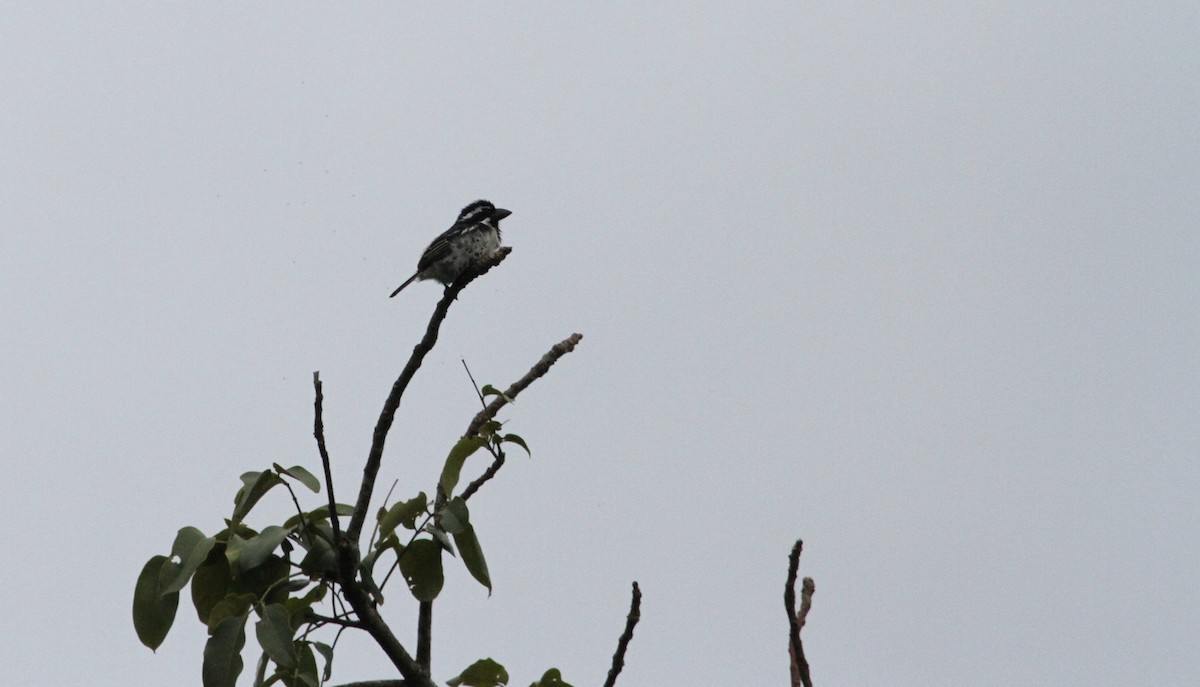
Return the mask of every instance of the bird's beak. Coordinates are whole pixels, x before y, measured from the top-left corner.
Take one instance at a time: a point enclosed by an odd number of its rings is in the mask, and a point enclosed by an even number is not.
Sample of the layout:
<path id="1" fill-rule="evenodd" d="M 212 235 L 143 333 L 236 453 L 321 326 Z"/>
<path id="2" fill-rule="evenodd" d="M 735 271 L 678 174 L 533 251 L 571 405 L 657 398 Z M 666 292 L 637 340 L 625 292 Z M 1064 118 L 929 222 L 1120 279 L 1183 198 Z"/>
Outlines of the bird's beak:
<path id="1" fill-rule="evenodd" d="M 493 211 L 491 218 L 497 222 L 511 215 L 513 213 L 509 210 L 500 208 L 498 208 Z"/>

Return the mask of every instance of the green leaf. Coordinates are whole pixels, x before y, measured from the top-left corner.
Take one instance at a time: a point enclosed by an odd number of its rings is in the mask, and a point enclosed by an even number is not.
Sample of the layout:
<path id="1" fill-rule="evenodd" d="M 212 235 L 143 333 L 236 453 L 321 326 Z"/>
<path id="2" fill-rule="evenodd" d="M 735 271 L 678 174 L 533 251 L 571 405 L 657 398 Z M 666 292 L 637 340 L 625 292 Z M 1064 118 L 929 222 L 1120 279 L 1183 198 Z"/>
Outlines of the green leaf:
<path id="1" fill-rule="evenodd" d="M 291 571 L 289 561 L 279 556 L 271 555 L 264 562 L 252 569 L 248 570 L 234 580 L 234 588 L 238 591 L 252 594 L 264 603 L 282 603 L 288 596 L 285 583 Z"/>
<path id="2" fill-rule="evenodd" d="M 428 506 L 428 497 L 424 492 L 420 492 L 416 497 L 407 501 L 396 503 L 379 517 L 381 537 L 386 537 L 394 531 L 398 525 L 402 525 L 408 529 L 415 529 L 416 520 L 421 514 L 425 513 Z"/>
<path id="3" fill-rule="evenodd" d="M 303 515 L 311 523 L 329 519 L 329 506 L 325 504 Z M 287 529 L 295 531 L 300 526 L 302 519 L 301 515 L 297 514 L 292 516 L 286 520 L 283 526 Z M 343 504 L 336 504 L 338 516 L 348 516 L 353 515 L 354 509 L 353 505 Z"/>
<path id="4" fill-rule="evenodd" d="M 360 576 L 360 583 L 370 596 L 376 605 L 382 605 L 384 602 L 384 597 L 381 590 L 373 579 L 372 571 L 368 568 L 360 564 L 359 568 Z"/>
<path id="5" fill-rule="evenodd" d="M 230 617 L 245 616 L 256 601 L 255 595 L 248 593 L 231 593 L 216 603 L 209 616 L 208 630 L 211 635 L 221 623 Z"/>
<path id="6" fill-rule="evenodd" d="M 460 478 L 461 470 L 467 458 L 487 443 L 486 438 L 479 436 L 474 436 L 460 439 L 451 450 L 445 462 L 440 482 L 443 491 L 447 496 L 451 495 Z"/>
<path id="7" fill-rule="evenodd" d="M 195 542 L 191 550 L 181 557 L 183 562 L 176 579 L 169 584 L 164 591 L 169 592 L 178 592 L 186 585 L 201 564 L 206 561 L 216 542 L 214 538 L 208 537 Z M 177 536 L 175 548 L 183 546 Z"/>
<path id="8" fill-rule="evenodd" d="M 235 497 L 235 507 L 232 517 L 233 522 L 240 522 L 268 490 L 284 482 L 272 470 L 265 470 L 261 472 L 245 472 L 241 477 L 243 484 Z"/>
<path id="9" fill-rule="evenodd" d="M 172 556 L 182 561 L 188 556 L 199 542 L 205 539 L 205 535 L 198 528 L 187 526 L 179 530 L 172 546 Z"/>
<path id="10" fill-rule="evenodd" d="M 324 539 L 316 539 L 309 548 L 307 553 L 299 564 L 301 571 L 308 575 L 315 577 L 328 577 L 336 574 L 336 553 L 331 545 Z"/>
<path id="11" fill-rule="evenodd" d="M 441 528 L 431 524 L 426 526 L 425 531 L 432 535 L 437 543 L 446 551 L 452 555 L 457 556 L 455 549 L 446 532 Z"/>
<path id="12" fill-rule="evenodd" d="M 489 437 L 494 436 L 503 426 L 500 421 L 493 419 L 484 423 L 479 432 L 480 436 Z"/>
<path id="13" fill-rule="evenodd" d="M 473 526 L 467 524 L 463 530 L 454 536 L 461 558 L 471 574 L 477 581 L 488 589 L 490 595 L 492 588 L 486 562 Z"/>
<path id="14" fill-rule="evenodd" d="M 327 682 L 331 679 L 332 675 L 333 648 L 329 645 L 321 642 L 314 641 L 309 643 L 323 656 L 325 663 L 325 669 L 323 673 L 322 680 Z"/>
<path id="15" fill-rule="evenodd" d="M 279 666 L 286 669 L 294 669 L 298 663 L 296 649 L 293 643 L 293 630 L 290 624 L 289 614 L 285 606 L 281 604 L 269 604 L 263 609 L 261 619 L 255 624 L 255 632 L 259 643 L 266 655 Z"/>
<path id="16" fill-rule="evenodd" d="M 231 571 L 241 571 L 240 558 L 248 543 L 247 539 L 235 533 L 230 533 L 226 544 L 224 553 L 229 565 Z"/>
<path id="17" fill-rule="evenodd" d="M 321 488 L 320 482 L 313 474 L 303 467 L 298 465 L 287 468 L 283 468 L 278 464 L 272 464 L 275 471 L 280 474 L 285 474 L 295 479 L 315 493 L 319 493 Z"/>
<path id="18" fill-rule="evenodd" d="M 476 661 L 459 675 L 446 682 L 452 687 L 500 687 L 507 684 L 509 677 L 503 666 L 489 658 Z"/>
<path id="19" fill-rule="evenodd" d="M 207 559 L 196 570 L 192 578 L 191 588 L 192 600 L 200 622 L 207 625 L 213 607 L 231 591 L 232 581 L 228 563 L 221 546 L 211 551 Z"/>
<path id="20" fill-rule="evenodd" d="M 502 442 L 513 443 L 517 444 L 526 451 L 527 455 L 531 457 L 531 452 L 523 438 L 518 435 L 510 433 L 505 435 L 501 439 Z"/>
<path id="21" fill-rule="evenodd" d="M 308 687 L 317 687 L 321 684 L 318 675 L 318 668 L 311 643 L 306 641 L 296 642 L 297 651 L 299 655 L 299 664 L 295 672 L 300 684 L 306 685 Z"/>
<path id="22" fill-rule="evenodd" d="M 225 617 L 214 629 L 204 649 L 202 672 L 202 683 L 204 687 L 235 687 L 237 679 L 243 668 L 241 652 L 245 642 L 245 626 L 247 614 Z"/>
<path id="23" fill-rule="evenodd" d="M 532 684 L 530 687 L 573 687 L 561 679 L 561 674 L 559 670 L 553 668 L 546 671 L 540 680 Z"/>
<path id="24" fill-rule="evenodd" d="M 441 526 L 447 533 L 456 534 L 469 525 L 469 513 L 466 502 L 460 497 L 456 496 L 448 502 L 442 513 Z"/>
<path id="25" fill-rule="evenodd" d="M 417 539 L 405 550 L 399 561 L 399 567 L 413 596 L 420 601 L 432 601 L 438 596 L 444 583 L 444 576 L 441 558 L 441 547 L 434 541 L 427 539 Z"/>
<path id="26" fill-rule="evenodd" d="M 159 555 L 151 558 L 144 566 L 138 577 L 135 587 L 132 612 L 135 630 L 140 641 L 149 648 L 155 650 L 161 645 L 173 624 L 178 604 L 179 596 L 178 592 L 164 592 L 161 581 L 164 576 L 178 576 L 178 565 L 171 562 L 168 557 Z"/>
<path id="27" fill-rule="evenodd" d="M 501 391 L 489 384 L 483 387 L 481 394 L 485 399 L 490 396 L 495 396 L 502 397 L 507 403 L 512 404 L 516 403 L 513 399 L 507 396 Z"/>
<path id="28" fill-rule="evenodd" d="M 265 528 L 256 536 L 248 541 L 242 549 L 238 562 L 239 569 L 244 572 L 252 569 L 263 563 L 286 539 L 289 531 L 283 527 L 271 525 Z"/>

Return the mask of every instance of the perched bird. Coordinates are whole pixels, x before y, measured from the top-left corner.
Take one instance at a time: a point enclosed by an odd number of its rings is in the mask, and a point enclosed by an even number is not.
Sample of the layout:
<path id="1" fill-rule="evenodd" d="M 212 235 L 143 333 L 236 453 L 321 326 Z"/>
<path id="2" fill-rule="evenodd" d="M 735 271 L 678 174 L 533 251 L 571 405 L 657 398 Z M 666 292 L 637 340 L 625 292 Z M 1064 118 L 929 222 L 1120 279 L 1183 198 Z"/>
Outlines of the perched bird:
<path id="1" fill-rule="evenodd" d="M 394 297 L 413 281 L 434 279 L 443 284 L 451 284 L 475 260 L 496 250 L 500 245 L 499 221 L 512 214 L 509 210 L 497 208 L 489 201 L 479 199 L 463 208 L 454 224 L 427 247 L 419 260 L 416 272 L 393 292 L 390 297 Z"/>

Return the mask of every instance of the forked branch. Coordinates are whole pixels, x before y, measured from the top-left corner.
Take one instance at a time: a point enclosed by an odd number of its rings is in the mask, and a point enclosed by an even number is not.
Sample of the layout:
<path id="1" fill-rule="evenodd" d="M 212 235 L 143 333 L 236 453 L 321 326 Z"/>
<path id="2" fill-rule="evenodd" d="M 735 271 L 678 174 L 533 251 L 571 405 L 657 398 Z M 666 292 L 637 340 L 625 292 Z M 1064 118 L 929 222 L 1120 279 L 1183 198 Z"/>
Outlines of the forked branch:
<path id="1" fill-rule="evenodd" d="M 802 540 L 797 540 L 792 549 L 789 558 L 789 566 L 784 596 L 784 600 L 789 622 L 789 652 L 791 660 L 792 687 L 812 687 L 811 675 L 800 638 L 800 629 L 804 624 L 811 605 L 812 595 L 815 589 L 813 579 L 806 577 L 803 581 L 801 610 L 797 612 L 795 606 L 795 584 L 798 573 L 798 566 L 803 544 Z"/>

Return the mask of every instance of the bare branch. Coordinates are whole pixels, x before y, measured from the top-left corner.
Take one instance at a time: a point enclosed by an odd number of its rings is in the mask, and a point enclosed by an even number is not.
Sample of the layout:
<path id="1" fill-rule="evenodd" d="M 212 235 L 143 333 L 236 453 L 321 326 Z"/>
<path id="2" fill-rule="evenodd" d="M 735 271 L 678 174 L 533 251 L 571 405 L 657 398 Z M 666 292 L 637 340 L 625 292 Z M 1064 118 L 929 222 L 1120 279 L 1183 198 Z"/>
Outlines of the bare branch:
<path id="1" fill-rule="evenodd" d="M 314 432 L 323 466 L 329 505 L 330 520 L 334 536 L 335 547 L 341 539 L 341 535 L 332 479 L 330 459 L 326 447 L 323 424 L 323 397 L 322 384 L 319 378 L 319 371 L 314 371 L 313 380 L 315 391 L 314 410 Z"/>
<path id="2" fill-rule="evenodd" d="M 581 341 L 583 334 L 575 333 L 566 339 L 555 345 L 531 368 L 529 372 L 506 389 L 502 396 L 498 396 L 474 417 L 463 436 L 464 438 L 476 435 L 484 424 L 495 417 L 501 408 L 540 377 L 544 376 L 555 363 L 566 354 L 574 350 L 575 346 Z"/>
<path id="3" fill-rule="evenodd" d="M 582 334 L 575 333 L 554 346 L 521 378 L 508 387 L 501 396 L 497 396 L 474 417 L 463 436 L 465 438 L 475 436 L 486 423 L 494 418 L 502 408 L 536 380 L 545 375 L 560 358 L 572 351 L 582 338 Z M 496 455 L 493 463 L 481 476 L 469 484 L 461 494 L 464 500 L 469 499 L 480 487 L 494 476 L 503 465 L 504 461 L 503 453 Z M 439 490 L 439 497 L 444 497 Z"/>
<path id="4" fill-rule="evenodd" d="M 624 666 L 625 653 L 632 638 L 634 629 L 640 618 L 640 610 L 641 592 L 636 580 L 632 585 L 632 596 L 630 609 L 624 631 L 620 637 L 604 687 L 614 687 L 617 678 Z"/>
<path id="5" fill-rule="evenodd" d="M 374 485 L 381 463 L 385 442 L 405 390 L 426 356 L 436 343 L 440 326 L 447 314 L 449 308 L 460 292 L 472 281 L 502 262 L 511 251 L 511 247 L 501 247 L 489 256 L 478 261 L 468 270 L 445 289 L 443 296 L 435 308 L 423 339 L 415 346 L 408 362 L 395 382 L 382 410 L 376 425 L 354 513 L 347 531 L 347 536 L 357 542 L 367 516 Z"/>
<path id="6" fill-rule="evenodd" d="M 421 601 L 418 608 L 417 653 L 417 661 L 424 669 L 427 674 L 431 674 L 432 614 L 432 601 Z"/>
<path id="7" fill-rule="evenodd" d="M 784 601 L 789 623 L 789 653 L 791 657 L 792 677 L 792 686 L 812 687 L 811 675 L 800 638 L 800 629 L 811 605 L 811 598 L 814 588 L 811 578 L 805 578 L 803 592 L 804 596 L 801 612 L 797 614 L 795 606 L 795 584 L 798 572 L 798 566 L 803 544 L 801 540 L 797 540 L 792 549 L 789 558 L 789 566 L 784 595 Z"/>

